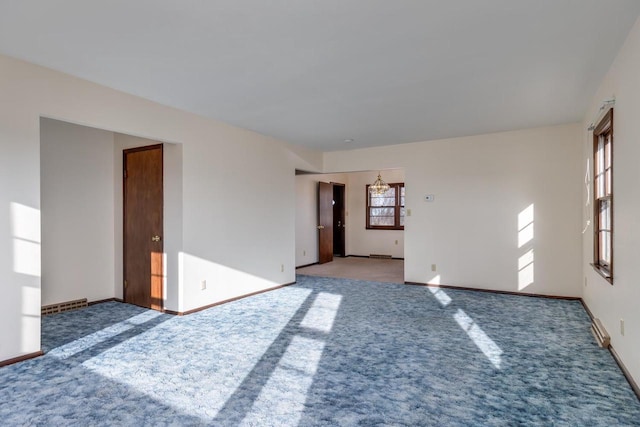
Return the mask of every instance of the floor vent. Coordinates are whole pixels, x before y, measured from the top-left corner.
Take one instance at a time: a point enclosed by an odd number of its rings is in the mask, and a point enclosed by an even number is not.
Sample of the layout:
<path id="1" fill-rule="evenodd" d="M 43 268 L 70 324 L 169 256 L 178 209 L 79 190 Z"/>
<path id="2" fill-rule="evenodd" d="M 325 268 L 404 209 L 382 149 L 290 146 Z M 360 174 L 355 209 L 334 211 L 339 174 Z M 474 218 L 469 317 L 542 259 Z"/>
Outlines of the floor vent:
<path id="1" fill-rule="evenodd" d="M 83 297 L 83 299 L 76 300 L 43 306 L 41 309 L 41 314 L 42 316 L 53 314 L 60 313 L 86 307 L 88 306 L 87 299 Z"/>
<path id="2" fill-rule="evenodd" d="M 591 331 L 599 346 L 604 348 L 608 348 L 610 344 L 610 337 L 599 319 L 594 319 L 591 326 Z"/>
<path id="3" fill-rule="evenodd" d="M 371 254 L 370 253 L 369 258 L 382 259 L 392 259 L 392 257 L 391 255 L 377 254 Z"/>

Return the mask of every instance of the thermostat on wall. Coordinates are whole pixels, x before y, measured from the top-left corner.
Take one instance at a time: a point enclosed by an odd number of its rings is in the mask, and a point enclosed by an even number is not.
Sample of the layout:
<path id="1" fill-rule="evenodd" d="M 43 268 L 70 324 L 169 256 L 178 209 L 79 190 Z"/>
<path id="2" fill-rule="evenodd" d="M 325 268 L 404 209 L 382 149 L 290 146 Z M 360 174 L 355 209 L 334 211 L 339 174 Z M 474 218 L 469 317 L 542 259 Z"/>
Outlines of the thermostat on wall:
<path id="1" fill-rule="evenodd" d="M 434 200 L 434 195 L 430 194 L 429 195 L 425 195 L 424 197 L 424 201 L 429 202 L 433 202 Z"/>

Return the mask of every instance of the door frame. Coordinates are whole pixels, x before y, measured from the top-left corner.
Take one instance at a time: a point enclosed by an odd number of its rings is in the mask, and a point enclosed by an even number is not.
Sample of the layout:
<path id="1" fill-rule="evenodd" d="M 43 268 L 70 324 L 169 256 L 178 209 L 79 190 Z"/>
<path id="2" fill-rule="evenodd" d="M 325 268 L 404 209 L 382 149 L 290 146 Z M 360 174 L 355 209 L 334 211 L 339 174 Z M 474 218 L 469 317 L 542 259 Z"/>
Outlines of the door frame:
<path id="1" fill-rule="evenodd" d="M 333 189 L 334 200 L 341 208 L 336 218 L 336 209 L 333 210 L 334 215 L 333 220 L 334 225 L 333 254 L 342 257 L 346 257 L 346 230 L 345 232 L 346 224 L 345 225 L 346 217 L 346 199 L 345 195 L 346 191 L 346 185 L 341 183 L 331 182 Z M 340 239 L 337 241 L 335 237 L 336 235 L 336 222 L 340 228 Z M 339 193 L 339 203 L 337 200 L 336 193 Z"/>
<path id="2" fill-rule="evenodd" d="M 161 207 L 161 225 L 160 236 L 162 236 L 162 244 L 163 248 L 162 252 L 164 253 L 164 143 L 155 144 L 129 148 L 121 150 L 123 154 L 122 161 L 122 215 L 122 235 L 123 239 L 122 244 L 122 273 L 123 277 L 122 288 L 122 300 L 126 302 L 127 288 L 126 284 L 127 260 L 127 245 L 126 226 L 127 204 L 127 183 L 126 179 L 127 167 L 127 154 L 149 150 L 160 149 L 161 153 L 161 158 L 160 163 L 162 173 L 161 176 L 162 194 Z M 164 311 L 164 298 L 165 278 L 163 277 L 163 282 L 159 290 L 159 302 L 156 307 L 150 297 L 151 303 L 149 308 L 160 311 Z"/>

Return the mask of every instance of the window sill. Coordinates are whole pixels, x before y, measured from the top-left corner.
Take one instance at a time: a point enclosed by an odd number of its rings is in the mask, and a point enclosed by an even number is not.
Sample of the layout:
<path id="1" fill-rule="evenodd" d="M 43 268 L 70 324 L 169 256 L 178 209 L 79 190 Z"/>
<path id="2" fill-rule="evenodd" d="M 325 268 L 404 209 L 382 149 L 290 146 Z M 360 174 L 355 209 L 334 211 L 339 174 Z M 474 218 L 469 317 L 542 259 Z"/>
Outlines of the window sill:
<path id="1" fill-rule="evenodd" d="M 612 285 L 613 285 L 613 278 L 610 273 L 609 270 L 604 269 L 602 266 L 595 264 L 591 263 L 593 264 L 590 264 L 599 275 L 600 275 L 607 281 Z"/>
<path id="2" fill-rule="evenodd" d="M 378 227 L 374 226 L 370 226 L 365 228 L 368 230 L 400 230 L 400 231 L 404 230 L 404 227 L 384 227 L 382 226 Z"/>

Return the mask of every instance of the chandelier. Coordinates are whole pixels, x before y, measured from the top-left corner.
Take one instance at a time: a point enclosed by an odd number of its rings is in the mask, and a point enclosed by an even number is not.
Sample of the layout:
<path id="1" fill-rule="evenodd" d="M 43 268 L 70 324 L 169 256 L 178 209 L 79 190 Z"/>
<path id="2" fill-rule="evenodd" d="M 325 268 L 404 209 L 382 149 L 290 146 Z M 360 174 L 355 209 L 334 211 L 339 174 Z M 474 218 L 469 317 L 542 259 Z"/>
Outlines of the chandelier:
<path id="1" fill-rule="evenodd" d="M 382 180 L 380 173 L 379 173 L 375 182 L 369 186 L 369 190 L 370 194 L 375 195 L 382 195 L 388 191 L 390 187 L 387 183 Z"/>

